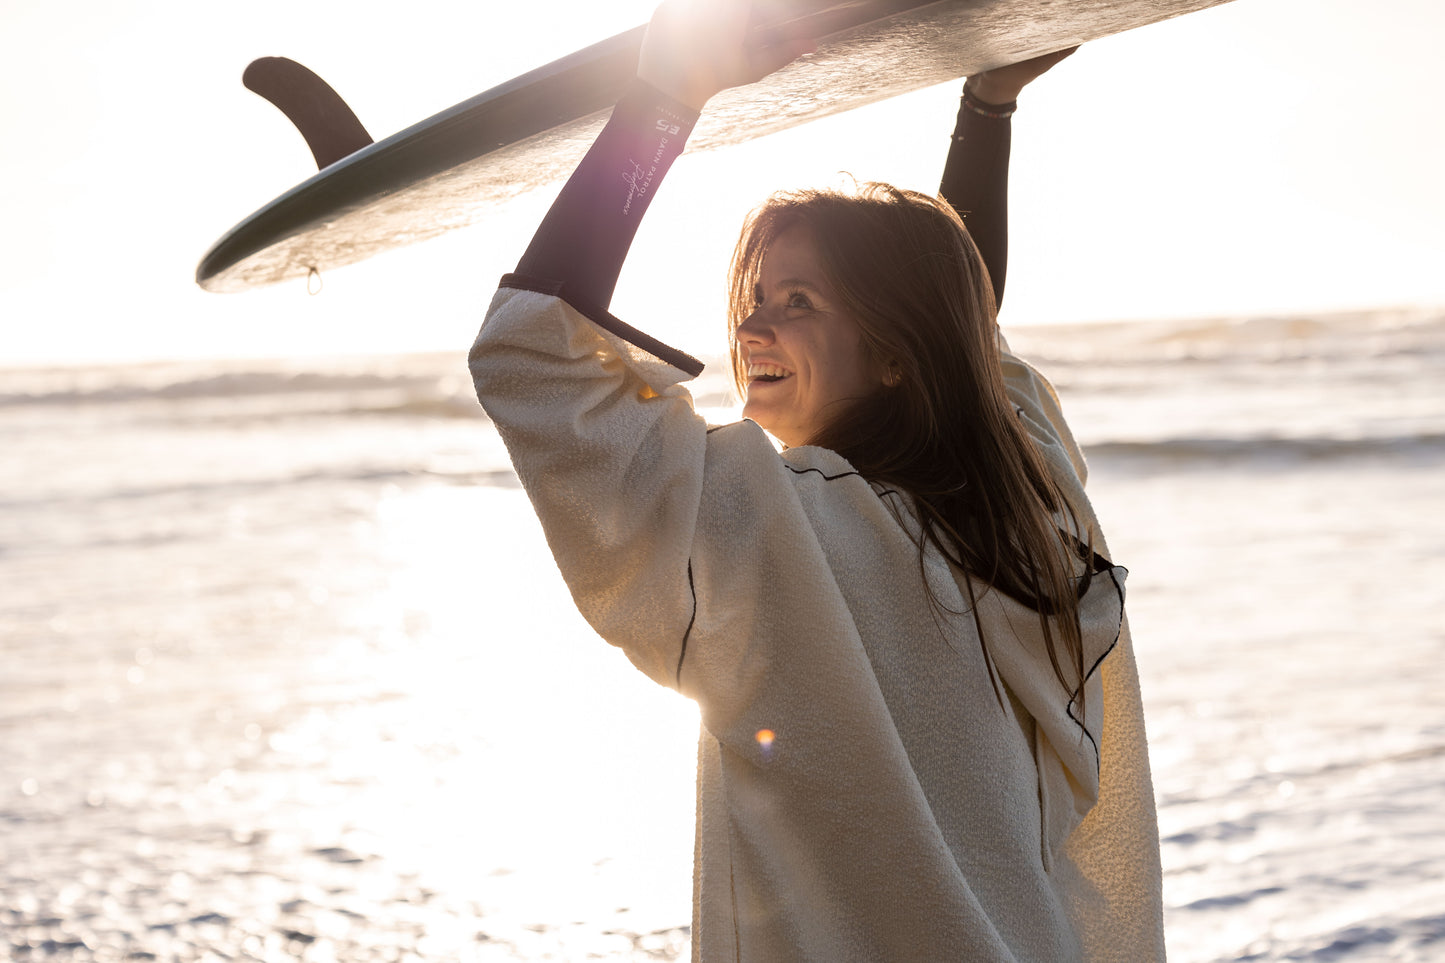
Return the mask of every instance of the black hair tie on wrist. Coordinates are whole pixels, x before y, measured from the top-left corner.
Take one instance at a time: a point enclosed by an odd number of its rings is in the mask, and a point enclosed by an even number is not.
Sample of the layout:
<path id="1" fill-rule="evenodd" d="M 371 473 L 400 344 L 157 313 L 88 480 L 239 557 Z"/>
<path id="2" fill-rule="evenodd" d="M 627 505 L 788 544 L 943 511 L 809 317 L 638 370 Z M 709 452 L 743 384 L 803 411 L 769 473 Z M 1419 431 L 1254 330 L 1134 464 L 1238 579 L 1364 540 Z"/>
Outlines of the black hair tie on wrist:
<path id="1" fill-rule="evenodd" d="M 1017 108 L 1017 99 L 1004 104 L 995 105 L 986 103 L 976 97 L 969 89 L 965 86 L 962 99 L 963 105 L 976 114 L 991 119 L 999 120 L 1011 117 Z"/>

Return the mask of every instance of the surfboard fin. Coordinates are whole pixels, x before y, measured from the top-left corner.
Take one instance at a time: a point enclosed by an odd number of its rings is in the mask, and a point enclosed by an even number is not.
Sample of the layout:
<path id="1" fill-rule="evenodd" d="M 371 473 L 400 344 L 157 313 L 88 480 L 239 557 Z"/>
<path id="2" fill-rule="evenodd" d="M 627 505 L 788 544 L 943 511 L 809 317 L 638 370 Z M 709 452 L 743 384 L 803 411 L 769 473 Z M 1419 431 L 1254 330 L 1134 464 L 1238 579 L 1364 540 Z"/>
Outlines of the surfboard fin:
<path id="1" fill-rule="evenodd" d="M 372 143 L 373 139 L 344 100 L 320 77 L 299 63 L 283 57 L 265 57 L 253 61 L 243 73 L 243 84 L 281 110 L 302 135 L 321 169 Z"/>

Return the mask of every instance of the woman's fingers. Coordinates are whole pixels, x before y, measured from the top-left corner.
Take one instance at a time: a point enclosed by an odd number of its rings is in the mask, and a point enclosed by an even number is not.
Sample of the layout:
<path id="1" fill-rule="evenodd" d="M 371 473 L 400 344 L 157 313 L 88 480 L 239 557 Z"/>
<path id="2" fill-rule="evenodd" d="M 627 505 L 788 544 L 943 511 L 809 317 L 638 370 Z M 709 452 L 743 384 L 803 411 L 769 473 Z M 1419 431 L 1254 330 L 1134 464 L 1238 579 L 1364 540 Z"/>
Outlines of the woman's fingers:
<path id="1" fill-rule="evenodd" d="M 708 99 L 723 89 L 754 82 L 813 48 L 811 42 L 800 40 L 787 40 L 766 46 L 753 44 L 750 29 L 751 3 L 746 0 L 666 0 L 656 9 L 643 41 L 637 76 L 678 100 L 700 110 Z"/>
<path id="2" fill-rule="evenodd" d="M 1046 54 L 977 74 L 969 78 L 967 85 L 971 92 L 986 103 L 1001 104 L 1015 100 L 1024 87 L 1078 50 L 1077 46 Z"/>

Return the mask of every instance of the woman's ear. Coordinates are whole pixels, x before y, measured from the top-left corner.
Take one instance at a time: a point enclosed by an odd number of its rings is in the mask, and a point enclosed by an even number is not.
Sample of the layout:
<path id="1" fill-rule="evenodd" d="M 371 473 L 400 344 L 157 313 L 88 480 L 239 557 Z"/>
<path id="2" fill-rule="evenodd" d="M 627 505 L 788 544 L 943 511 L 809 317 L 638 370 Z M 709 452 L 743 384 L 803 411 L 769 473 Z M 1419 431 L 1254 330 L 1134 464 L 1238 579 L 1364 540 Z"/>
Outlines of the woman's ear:
<path id="1" fill-rule="evenodd" d="M 896 362 L 888 362 L 884 364 L 883 375 L 883 383 L 886 388 L 894 388 L 901 384 L 902 378 L 902 367 Z"/>

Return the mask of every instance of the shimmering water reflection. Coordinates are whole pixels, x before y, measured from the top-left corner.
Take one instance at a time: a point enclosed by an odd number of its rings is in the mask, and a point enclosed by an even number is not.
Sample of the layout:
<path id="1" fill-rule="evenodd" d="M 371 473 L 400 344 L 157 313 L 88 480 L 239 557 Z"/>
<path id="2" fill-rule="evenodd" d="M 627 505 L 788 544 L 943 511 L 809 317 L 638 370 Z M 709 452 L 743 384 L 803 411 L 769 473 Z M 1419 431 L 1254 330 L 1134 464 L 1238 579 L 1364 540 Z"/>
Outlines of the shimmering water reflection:
<path id="1" fill-rule="evenodd" d="M 456 358 L 418 358 L 306 373 L 154 369 L 43 373 L 0 400 L 0 812 L 0 955 L 20 960 L 667 960 L 687 957 L 696 710 L 645 680 L 576 615 L 496 437 L 468 400 Z M 1168 939 L 1173 960 L 1432 960 L 1445 948 L 1445 701 L 1441 700 L 1445 439 L 1445 323 L 1368 318 L 1321 326 L 1319 338 L 1223 325 L 1164 336 L 1155 328 L 1039 336 L 1066 404 L 1091 453 L 1091 488 L 1117 561 L 1130 567 L 1130 611 L 1141 665 L 1163 842 Z M 1070 353 L 1105 348 L 1107 364 Z"/>

